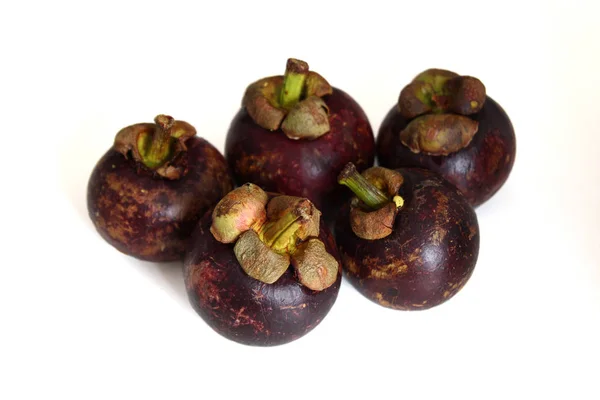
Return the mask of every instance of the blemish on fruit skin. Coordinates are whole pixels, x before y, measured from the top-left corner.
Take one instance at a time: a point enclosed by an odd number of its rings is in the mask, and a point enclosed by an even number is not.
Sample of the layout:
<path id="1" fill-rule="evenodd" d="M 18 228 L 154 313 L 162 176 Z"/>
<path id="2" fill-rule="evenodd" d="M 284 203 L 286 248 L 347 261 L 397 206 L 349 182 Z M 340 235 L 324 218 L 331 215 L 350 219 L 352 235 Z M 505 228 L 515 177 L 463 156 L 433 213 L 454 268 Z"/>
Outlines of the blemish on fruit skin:
<path id="1" fill-rule="evenodd" d="M 365 241 L 347 233 L 351 232 L 349 220 L 344 221 L 348 213 L 347 207 L 343 209 L 336 225 L 337 241 L 343 255 L 343 266 L 347 273 L 348 280 L 365 296 L 386 307 L 401 309 L 424 309 L 436 306 L 449 298 L 465 284 L 475 265 L 478 246 L 476 216 L 473 210 L 465 201 L 461 193 L 440 178 L 432 178 L 430 174 L 423 185 L 419 184 L 413 187 L 405 186 L 406 207 L 412 207 L 411 213 L 399 213 L 395 232 L 386 238 L 374 241 Z M 401 170 L 408 182 L 421 181 L 417 170 Z M 387 266 L 392 263 L 402 268 L 402 274 L 395 274 Z M 437 255 L 434 268 L 430 268 L 434 260 L 427 255 L 431 249 Z M 446 210 L 446 215 L 436 216 L 436 207 Z M 475 236 L 468 240 L 470 225 L 475 231 Z"/>
<path id="2" fill-rule="evenodd" d="M 307 305 L 306 303 L 302 303 L 302 304 L 294 306 L 285 306 L 279 308 L 282 310 L 290 310 L 303 309 L 307 307 Z"/>
<path id="3" fill-rule="evenodd" d="M 422 251 L 422 249 L 420 248 L 415 248 L 413 252 L 409 255 L 408 260 L 409 262 L 413 263 L 415 262 L 422 263 L 422 260 L 420 255 Z"/>
<path id="4" fill-rule="evenodd" d="M 356 262 L 341 249 L 340 250 L 341 256 L 343 261 L 343 265 L 346 267 L 347 271 L 358 276 L 360 272 L 359 268 Z"/>
<path id="5" fill-rule="evenodd" d="M 376 293 L 375 294 L 375 300 L 382 306 L 398 310 L 408 310 L 408 308 L 402 305 L 396 304 L 397 303 L 392 303 L 384 299 L 383 294 L 378 292 Z"/>
<path id="6" fill-rule="evenodd" d="M 433 230 L 433 231 L 431 235 L 431 240 L 434 245 L 438 246 L 442 244 L 447 233 L 447 230 L 439 227 L 438 227 Z"/>
<path id="7" fill-rule="evenodd" d="M 435 214 L 437 220 L 439 225 L 447 224 L 450 220 L 449 215 L 448 205 L 449 201 L 448 197 L 438 190 L 436 190 L 433 194 L 436 201 L 436 205 L 434 214 Z"/>
<path id="8" fill-rule="evenodd" d="M 265 328 L 264 323 L 253 318 L 249 315 L 245 314 L 244 312 L 246 308 L 242 306 L 239 310 L 231 309 L 231 312 L 235 314 L 235 318 L 232 325 L 234 327 L 238 327 L 244 325 L 249 325 L 253 327 L 257 332 L 262 332 Z"/>
<path id="9" fill-rule="evenodd" d="M 230 246 L 216 242 L 209 229 L 212 215 L 206 214 L 199 223 L 184 263 L 184 274 L 187 292 L 194 309 L 215 331 L 232 340 L 251 345 L 269 346 L 286 343 L 304 335 L 317 325 L 327 313 L 335 301 L 341 281 L 341 270 L 334 285 L 320 292 L 305 291 L 299 283 L 292 269 L 288 269 L 280 279 L 273 284 L 262 283 L 247 276 L 240 267 Z M 337 256 L 332 236 L 322 225 L 319 237 L 329 251 Z"/>
<path id="10" fill-rule="evenodd" d="M 391 279 L 396 276 L 401 275 L 407 272 L 408 268 L 407 264 L 394 263 L 390 263 L 382 266 L 373 265 L 369 270 L 369 278 L 382 279 Z"/>
<path id="11" fill-rule="evenodd" d="M 469 234 L 468 239 L 470 240 L 474 239 L 473 238 L 477 233 L 478 232 L 475 226 L 471 225 L 469 225 Z"/>
<path id="12" fill-rule="evenodd" d="M 485 174 L 490 175 L 495 174 L 501 167 L 501 162 L 502 158 L 506 156 L 506 151 L 503 143 L 499 136 L 495 135 L 488 135 L 484 141 L 484 148 L 487 155 L 485 162 Z"/>
<path id="13" fill-rule="evenodd" d="M 94 222 L 99 233 L 118 250 L 142 259 L 157 261 L 163 261 L 180 259 L 185 247 L 184 237 L 189 235 L 181 231 L 192 231 L 195 222 L 207 207 L 215 203 L 225 193 L 231 189 L 231 180 L 223 157 L 217 152 L 207 150 L 205 140 L 197 137 L 189 146 L 191 157 L 198 157 L 197 168 L 190 168 L 186 176 L 167 185 L 163 185 L 162 179 L 153 179 L 151 173 L 142 169 L 139 176 L 130 160 L 126 160 L 121 153 L 110 150 L 101 159 L 93 173 L 88 186 L 88 207 L 90 216 Z M 208 159 L 216 154 L 222 159 L 220 163 Z M 156 201 L 161 196 L 163 203 Z M 203 176 L 204 170 L 209 178 Z"/>

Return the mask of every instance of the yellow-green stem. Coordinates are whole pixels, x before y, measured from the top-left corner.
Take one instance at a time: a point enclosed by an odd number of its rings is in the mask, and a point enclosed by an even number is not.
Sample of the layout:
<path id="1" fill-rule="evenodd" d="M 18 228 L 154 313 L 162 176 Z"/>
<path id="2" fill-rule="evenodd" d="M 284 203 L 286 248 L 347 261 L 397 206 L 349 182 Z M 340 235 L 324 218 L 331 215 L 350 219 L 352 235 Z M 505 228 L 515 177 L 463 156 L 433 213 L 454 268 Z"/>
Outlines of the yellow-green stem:
<path id="1" fill-rule="evenodd" d="M 338 183 L 346 186 L 368 207 L 374 210 L 378 209 L 389 203 L 390 199 L 378 188 L 362 176 L 357 170 L 354 164 L 348 163 L 338 177 Z"/>
<path id="2" fill-rule="evenodd" d="M 281 106 L 288 109 L 294 106 L 298 102 L 300 101 L 304 90 L 306 78 L 309 70 L 308 65 L 306 62 L 295 59 L 288 59 L 285 72 L 283 85 L 280 92 L 279 101 Z"/>
<path id="3" fill-rule="evenodd" d="M 143 163 L 150 168 L 156 168 L 162 165 L 170 156 L 172 144 L 171 131 L 174 121 L 172 117 L 164 115 L 158 115 L 154 120 L 157 126 L 153 133 L 150 137 L 146 137 L 140 138 L 142 142 L 138 144 Z"/>

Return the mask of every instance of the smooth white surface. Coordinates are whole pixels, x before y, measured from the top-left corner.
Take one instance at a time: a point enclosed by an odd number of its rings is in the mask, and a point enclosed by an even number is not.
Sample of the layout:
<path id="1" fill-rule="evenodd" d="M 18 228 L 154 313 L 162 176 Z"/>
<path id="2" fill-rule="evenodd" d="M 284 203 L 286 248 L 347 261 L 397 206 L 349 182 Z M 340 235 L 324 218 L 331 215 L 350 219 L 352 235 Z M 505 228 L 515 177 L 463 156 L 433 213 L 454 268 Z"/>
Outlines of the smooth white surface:
<path id="1" fill-rule="evenodd" d="M 600 227 L 599 96 L 600 86 L 599 2 L 438 2 L 403 2 L 245 2 L 241 4 L 186 2 L 7 2 L 0 7 L 0 90 L 2 153 L 0 320 L 0 399 L 217 399 L 376 398 L 513 399 L 528 398 L 597 399 L 600 350 Z M 211 330 L 188 305 L 179 266 L 142 263 L 116 252 L 97 235 L 86 213 L 85 194 L 88 175 L 121 127 L 167 113 L 194 124 L 201 135 L 223 150 L 225 134 L 247 84 L 264 76 L 281 73 L 289 56 L 304 59 L 334 85 L 350 93 L 366 110 L 375 132 L 404 84 L 424 68 L 439 67 L 479 77 L 512 119 L 517 135 L 517 160 L 505 187 L 478 211 L 482 239 L 478 266 L 466 287 L 451 301 L 430 311 L 409 313 L 389 310 L 372 304 L 345 282 L 330 314 L 309 336 L 277 348 L 251 348 L 228 341 Z"/>

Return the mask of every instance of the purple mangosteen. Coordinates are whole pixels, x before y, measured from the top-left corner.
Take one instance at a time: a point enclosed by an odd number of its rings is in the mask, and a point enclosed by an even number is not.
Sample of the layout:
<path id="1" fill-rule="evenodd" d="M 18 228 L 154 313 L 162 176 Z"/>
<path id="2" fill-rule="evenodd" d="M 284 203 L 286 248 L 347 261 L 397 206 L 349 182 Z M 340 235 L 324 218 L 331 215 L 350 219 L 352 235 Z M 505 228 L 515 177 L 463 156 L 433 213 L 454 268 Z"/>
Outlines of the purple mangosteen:
<path id="1" fill-rule="evenodd" d="M 350 188 L 356 195 L 343 209 L 338 216 L 335 228 L 336 239 L 344 270 L 349 280 L 364 296 L 385 307 L 404 310 L 421 310 L 433 307 L 446 301 L 456 294 L 466 283 L 474 270 L 479 251 L 479 232 L 476 214 L 463 194 L 455 187 L 440 176 L 428 170 L 413 168 L 404 168 L 393 170 L 375 166 L 360 174 L 351 163 L 340 173 L 340 182 Z"/>
<path id="2" fill-rule="evenodd" d="M 170 261 L 182 258 L 190 235 L 201 216 L 231 190 L 233 183 L 225 160 L 218 150 L 205 140 L 196 136 L 196 129 L 186 122 L 174 120 L 171 116 L 160 115 L 155 118 L 155 123 L 140 123 L 126 127 L 117 133 L 113 147 L 99 160 L 92 173 L 87 187 L 87 203 L 89 215 L 97 230 L 106 241 L 123 253 L 148 261 Z"/>
<path id="3" fill-rule="evenodd" d="M 274 76 L 262 79 L 248 86 L 242 102 L 242 107 L 232 121 L 226 139 L 225 156 L 237 182 L 253 182 L 268 191 L 309 198 L 326 216 L 333 215 L 348 196 L 336 183 L 337 176 L 347 162 L 354 162 L 360 171 L 373 165 L 375 147 L 372 129 L 364 112 L 354 99 L 341 90 L 333 87 L 320 75 L 313 71 L 309 71 L 308 64 L 297 59 L 288 59 L 285 76 Z"/>
<path id="4" fill-rule="evenodd" d="M 382 122 L 377 139 L 377 154 L 380 165 L 388 168 L 417 167 L 429 169 L 439 174 L 460 189 L 474 207 L 483 203 L 493 196 L 507 180 L 515 160 L 516 144 L 514 129 L 508 116 L 498 103 L 486 95 L 486 88 L 478 79 L 468 76 L 460 76 L 454 72 L 437 69 L 430 69 L 420 74 L 401 91 L 397 105 L 393 107 Z"/>
<path id="5" fill-rule="evenodd" d="M 227 194 L 214 209 L 201 219 L 194 233 L 184 260 L 184 278 L 190 302 L 199 315 L 217 332 L 227 338 L 247 345 L 272 346 L 290 342 L 306 334 L 322 321 L 336 301 L 341 281 L 341 267 L 333 237 L 320 218 L 320 211 L 306 198 L 268 193 L 256 185 L 247 183 Z"/>

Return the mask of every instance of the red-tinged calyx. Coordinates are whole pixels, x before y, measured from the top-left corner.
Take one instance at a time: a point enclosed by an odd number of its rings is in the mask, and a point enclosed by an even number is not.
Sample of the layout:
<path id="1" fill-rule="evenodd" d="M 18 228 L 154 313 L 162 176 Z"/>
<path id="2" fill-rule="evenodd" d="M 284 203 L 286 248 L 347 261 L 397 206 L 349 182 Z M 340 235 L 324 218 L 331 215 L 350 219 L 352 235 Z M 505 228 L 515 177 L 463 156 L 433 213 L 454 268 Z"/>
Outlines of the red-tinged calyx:
<path id="1" fill-rule="evenodd" d="M 350 222 L 352 230 L 358 237 L 369 240 L 381 239 L 391 234 L 393 230 L 393 224 L 399 209 L 403 206 L 404 200 L 397 193 L 403 182 L 403 177 L 399 172 L 381 167 L 373 167 L 366 170 L 360 175 L 353 163 L 348 163 L 338 177 L 338 183 L 345 185 L 352 190 L 356 197 L 352 199 L 350 207 Z"/>
<path id="2" fill-rule="evenodd" d="M 446 84 L 446 89 L 450 94 L 447 100 L 446 106 L 449 111 L 463 115 L 469 115 L 474 114 L 480 111 L 485 103 L 486 95 L 486 90 L 484 85 L 479 79 L 469 76 L 463 76 L 451 79 Z"/>
<path id="3" fill-rule="evenodd" d="M 438 69 L 429 69 L 416 76 L 411 83 L 402 89 L 398 102 L 399 111 L 406 119 L 413 119 L 405 129 L 400 133 L 402 143 L 416 153 L 421 152 L 432 155 L 447 155 L 465 148 L 470 142 L 473 136 L 477 131 L 477 123 L 466 116 L 479 112 L 484 105 L 486 97 L 486 88 L 479 79 L 469 76 L 462 76 L 450 71 Z"/>
<path id="4" fill-rule="evenodd" d="M 246 184 L 225 196 L 214 209 L 211 230 L 216 240 L 225 243 L 234 243 L 234 253 L 242 268 L 250 276 L 265 283 L 274 283 L 286 271 L 291 262 L 297 270 L 304 272 L 297 274 L 301 283 L 314 290 L 323 290 L 335 281 L 330 279 L 333 269 L 337 278 L 337 261 L 331 262 L 331 256 L 313 243 L 308 247 L 302 244 L 309 240 L 321 243 L 317 237 L 319 233 L 320 213 L 308 199 L 290 196 L 276 196 L 268 200 L 268 195 L 256 185 Z M 317 275 L 306 271 L 318 271 Z"/>
<path id="5" fill-rule="evenodd" d="M 247 183 L 230 192 L 220 200 L 215 207 L 212 214 L 212 224 L 210 230 L 215 239 L 223 243 L 234 243 L 242 233 L 250 229 L 259 228 L 265 223 L 267 216 L 265 208 L 268 201 L 268 195 L 259 187 L 251 183 Z"/>
<path id="6" fill-rule="evenodd" d="M 307 62 L 290 58 L 287 62 L 285 75 L 264 78 L 248 86 L 243 99 L 242 104 L 252 118 L 260 126 L 271 131 L 281 129 L 288 138 L 313 140 L 329 132 L 329 109 L 321 97 L 332 93 L 333 89 L 321 75 L 309 70 Z"/>
<path id="7" fill-rule="evenodd" d="M 180 153 L 186 150 L 185 142 L 196 134 L 195 128 L 187 122 L 175 120 L 170 116 L 161 114 L 155 117 L 154 123 L 141 123 L 129 126 L 119 131 L 115 138 L 113 148 L 128 158 L 129 154 L 135 160 L 162 177 L 173 180 L 181 177 L 185 171 L 185 166 L 172 163 Z"/>
<path id="8" fill-rule="evenodd" d="M 485 87 L 481 81 L 476 78 L 468 76 L 462 76 L 450 71 L 438 69 L 431 69 L 423 72 L 414 78 L 412 82 L 402 89 L 398 102 L 399 111 L 404 117 L 410 119 L 426 113 L 437 113 L 450 112 L 465 115 L 470 115 L 480 111 L 484 104 L 486 97 Z"/>

